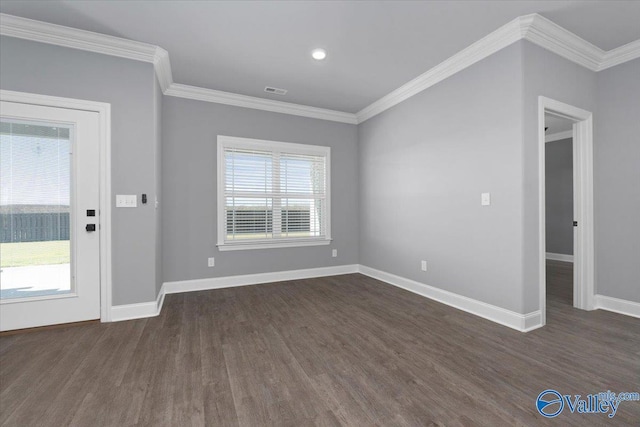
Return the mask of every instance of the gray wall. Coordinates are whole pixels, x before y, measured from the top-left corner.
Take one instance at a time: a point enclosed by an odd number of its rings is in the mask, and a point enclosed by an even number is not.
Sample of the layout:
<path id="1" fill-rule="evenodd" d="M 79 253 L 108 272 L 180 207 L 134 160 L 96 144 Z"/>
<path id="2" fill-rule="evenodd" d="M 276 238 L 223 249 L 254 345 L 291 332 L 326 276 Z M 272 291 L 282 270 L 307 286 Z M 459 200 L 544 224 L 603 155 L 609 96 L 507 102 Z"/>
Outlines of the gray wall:
<path id="1" fill-rule="evenodd" d="M 573 255 L 573 155 L 572 138 L 546 143 L 545 162 L 546 172 L 545 176 L 546 182 L 545 190 L 546 196 L 546 252 L 561 254 Z"/>
<path id="2" fill-rule="evenodd" d="M 640 59 L 635 60 L 597 73 L 597 111 L 594 117 L 594 168 L 596 267 L 596 293 L 613 297 L 640 302 Z"/>
<path id="3" fill-rule="evenodd" d="M 360 258 L 361 264 L 518 312 L 522 312 L 522 43 L 516 43 L 367 121 L 359 126 L 360 197 Z M 491 192 L 492 206 L 480 206 L 482 192 Z M 428 260 L 428 272 L 421 272 L 420 260 Z"/>
<path id="4" fill-rule="evenodd" d="M 524 289 L 524 314 L 539 309 L 539 268 L 538 181 L 538 96 L 544 96 L 590 111 L 595 113 L 596 74 L 578 65 L 527 41 L 523 41 L 523 70 L 524 96 L 521 110 L 523 115 L 522 127 L 524 147 L 524 162 L 522 171 L 524 178 L 523 196 L 524 218 L 523 251 L 524 267 L 523 271 Z"/>
<path id="5" fill-rule="evenodd" d="M 10 90 L 111 103 L 112 111 L 112 179 L 113 203 L 117 194 L 136 194 L 147 193 L 151 201 L 155 196 L 155 144 L 154 91 L 155 77 L 152 64 L 143 63 L 72 49 L 6 37 L 0 37 L 0 88 Z M 151 301 L 156 299 L 156 249 L 155 210 L 152 203 L 133 209 L 113 209 L 113 305 Z"/>
<path id="6" fill-rule="evenodd" d="M 163 258 L 164 281 L 172 281 L 351 264 L 358 263 L 357 134 L 357 126 L 171 97 L 164 97 L 162 108 L 162 146 Z M 233 251 L 218 252 L 216 245 L 216 187 L 216 139 L 219 134 L 233 136 L 331 146 L 332 210 L 331 214 L 333 243 L 329 246 Z M 215 267 L 207 268 L 207 257 L 215 257 Z M 331 248 L 338 249 L 338 258 L 331 258 Z"/>
<path id="7" fill-rule="evenodd" d="M 148 194 L 150 202 L 135 209 L 113 209 L 113 305 L 154 301 L 161 282 L 357 263 L 402 276 L 525 314 L 538 309 L 538 208 L 537 96 L 542 95 L 594 112 L 594 142 L 597 293 L 640 302 L 640 227 L 636 219 L 640 210 L 640 78 L 640 59 L 596 74 L 525 41 L 518 42 L 358 126 L 354 126 L 162 96 L 150 64 L 0 36 L 0 88 L 12 90 L 106 102 L 112 104 L 112 194 Z M 331 246 L 289 249 L 218 252 L 216 246 L 216 164 L 215 141 L 220 134 L 332 146 L 332 220 L 334 241 Z M 480 192 L 492 192 L 492 207 L 480 207 Z M 206 268 L 206 257 L 216 256 L 216 268 Z M 428 273 L 419 271 L 422 258 L 429 262 Z M 331 248 L 338 248 L 339 258 L 331 258 Z M 153 207 L 158 196 L 161 208 Z"/>

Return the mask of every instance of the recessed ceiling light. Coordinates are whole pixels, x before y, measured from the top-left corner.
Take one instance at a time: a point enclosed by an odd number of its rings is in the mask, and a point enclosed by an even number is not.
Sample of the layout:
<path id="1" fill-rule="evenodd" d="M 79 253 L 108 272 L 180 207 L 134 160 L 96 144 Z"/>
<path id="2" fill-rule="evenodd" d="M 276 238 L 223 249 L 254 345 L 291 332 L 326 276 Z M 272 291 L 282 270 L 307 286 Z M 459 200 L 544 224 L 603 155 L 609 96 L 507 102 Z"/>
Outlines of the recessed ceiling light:
<path id="1" fill-rule="evenodd" d="M 314 59 L 320 61 L 320 60 L 324 60 L 326 58 L 327 54 L 326 50 L 319 48 L 318 49 L 314 49 L 311 54 Z"/>

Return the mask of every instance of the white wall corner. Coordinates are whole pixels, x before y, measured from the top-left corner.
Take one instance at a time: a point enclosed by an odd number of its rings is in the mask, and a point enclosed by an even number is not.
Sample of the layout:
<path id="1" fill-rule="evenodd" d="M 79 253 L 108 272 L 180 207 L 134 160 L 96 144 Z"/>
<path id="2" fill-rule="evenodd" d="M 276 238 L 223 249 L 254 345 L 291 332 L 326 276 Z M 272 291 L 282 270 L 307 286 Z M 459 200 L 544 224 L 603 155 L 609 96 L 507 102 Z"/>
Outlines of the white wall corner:
<path id="1" fill-rule="evenodd" d="M 597 294 L 594 296 L 594 304 L 596 309 L 600 309 L 638 318 L 640 318 L 640 303 Z"/>
<path id="2" fill-rule="evenodd" d="M 425 297 L 497 323 L 522 332 L 527 332 L 542 326 L 542 321 L 540 312 L 538 311 L 526 314 L 522 314 L 480 301 L 434 287 L 409 279 L 361 265 L 358 271 L 362 274 Z"/>

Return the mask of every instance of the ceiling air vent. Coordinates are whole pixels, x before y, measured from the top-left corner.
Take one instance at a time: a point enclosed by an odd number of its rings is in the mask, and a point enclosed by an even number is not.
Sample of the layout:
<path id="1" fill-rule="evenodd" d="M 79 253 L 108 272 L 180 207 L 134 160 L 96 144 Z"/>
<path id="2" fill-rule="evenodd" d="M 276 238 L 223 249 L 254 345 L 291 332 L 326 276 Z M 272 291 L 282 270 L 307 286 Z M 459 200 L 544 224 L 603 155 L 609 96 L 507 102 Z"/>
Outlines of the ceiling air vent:
<path id="1" fill-rule="evenodd" d="M 280 95 L 285 95 L 287 92 L 287 90 L 278 88 L 270 87 L 266 86 L 264 90 L 265 92 Z"/>

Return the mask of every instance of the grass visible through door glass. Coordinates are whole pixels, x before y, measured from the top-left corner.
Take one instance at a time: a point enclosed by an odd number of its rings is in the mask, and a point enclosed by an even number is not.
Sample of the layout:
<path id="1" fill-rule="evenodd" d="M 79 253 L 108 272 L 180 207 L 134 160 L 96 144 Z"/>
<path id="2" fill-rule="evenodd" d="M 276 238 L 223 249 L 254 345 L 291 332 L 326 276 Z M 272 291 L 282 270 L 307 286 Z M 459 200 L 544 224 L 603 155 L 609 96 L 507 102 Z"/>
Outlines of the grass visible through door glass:
<path id="1" fill-rule="evenodd" d="M 0 244 L 0 263 L 2 268 L 36 265 L 43 265 L 66 264 L 70 263 L 70 243 L 67 239 L 63 241 L 48 241 L 34 242 L 4 243 Z"/>

